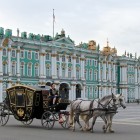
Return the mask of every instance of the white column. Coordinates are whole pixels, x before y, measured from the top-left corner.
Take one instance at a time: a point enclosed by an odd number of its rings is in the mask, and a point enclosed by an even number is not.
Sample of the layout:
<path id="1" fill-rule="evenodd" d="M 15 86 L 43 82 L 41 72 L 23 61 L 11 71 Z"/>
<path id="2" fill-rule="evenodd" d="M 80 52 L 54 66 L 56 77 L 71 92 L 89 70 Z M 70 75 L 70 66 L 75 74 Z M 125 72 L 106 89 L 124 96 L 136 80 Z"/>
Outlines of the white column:
<path id="1" fill-rule="evenodd" d="M 106 62 L 104 60 L 103 65 L 103 82 L 106 82 Z"/>
<path id="2" fill-rule="evenodd" d="M 136 85 L 138 81 L 137 78 L 137 66 L 135 66 L 135 83 Z"/>
<path id="3" fill-rule="evenodd" d="M 111 62 L 108 62 L 108 79 L 111 83 Z"/>
<path id="4" fill-rule="evenodd" d="M 43 63 L 42 61 L 43 65 L 42 63 L 43 67 L 43 77 L 46 78 L 46 53 L 44 52 L 42 56 Z"/>
<path id="5" fill-rule="evenodd" d="M 101 67 L 101 62 L 99 60 L 98 67 L 98 75 L 99 77 L 98 78 L 100 83 L 101 79 L 101 69 L 100 65 Z"/>
<path id="6" fill-rule="evenodd" d="M 65 78 L 68 78 L 68 56 L 64 57 L 66 58 L 65 64 L 66 62 L 65 71 Z"/>
<path id="7" fill-rule="evenodd" d="M 2 57 L 3 56 L 2 52 L 3 54 L 2 49 L 2 45 L 0 48 L 0 76 L 4 75 L 3 74 L 3 68 Z"/>
<path id="8" fill-rule="evenodd" d="M 40 52 L 39 57 L 40 66 L 39 64 L 40 68 L 40 78 L 42 78 L 43 74 L 43 65 L 44 67 L 43 62 L 43 54 L 44 53 Z M 46 68 L 46 67 L 45 66 L 45 68 Z"/>
<path id="9" fill-rule="evenodd" d="M 72 58 L 73 58 L 72 61 L 72 78 L 75 79 L 76 79 L 76 55 L 74 54 Z"/>
<path id="10" fill-rule="evenodd" d="M 83 55 L 82 55 L 80 59 L 81 69 L 81 80 L 85 80 L 84 74 L 85 68 L 84 64 L 85 66 L 84 62 L 85 64 L 85 59 Z"/>
<path id="11" fill-rule="evenodd" d="M 17 51 L 17 76 L 20 77 L 20 46 L 18 46 Z"/>
<path id="12" fill-rule="evenodd" d="M 122 66 L 120 66 L 120 83 L 122 83 Z"/>
<path id="13" fill-rule="evenodd" d="M 113 81 L 115 84 L 116 80 L 116 74 L 115 67 L 115 63 L 113 63 Z"/>
<path id="14" fill-rule="evenodd" d="M 57 78 L 57 71 L 56 58 L 57 55 L 55 51 L 52 51 L 52 56 L 51 54 L 52 58 L 51 56 L 51 62 L 52 70 L 51 68 L 52 73 L 52 77 L 53 79 Z"/>
<path id="15" fill-rule="evenodd" d="M 11 45 L 9 45 L 8 52 L 8 75 L 11 76 Z"/>
<path id="16" fill-rule="evenodd" d="M 138 99 L 138 76 L 137 71 L 138 73 L 137 66 L 136 64 L 135 69 L 135 99 Z"/>

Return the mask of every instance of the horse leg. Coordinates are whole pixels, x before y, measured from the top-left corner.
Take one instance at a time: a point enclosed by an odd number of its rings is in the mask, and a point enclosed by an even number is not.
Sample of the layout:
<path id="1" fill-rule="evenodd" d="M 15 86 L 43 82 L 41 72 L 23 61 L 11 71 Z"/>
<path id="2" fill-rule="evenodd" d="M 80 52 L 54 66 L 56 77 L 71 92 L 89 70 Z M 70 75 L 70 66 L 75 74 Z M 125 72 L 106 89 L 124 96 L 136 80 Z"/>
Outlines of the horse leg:
<path id="1" fill-rule="evenodd" d="M 82 129 L 82 125 L 80 123 L 79 118 L 80 114 L 78 112 L 75 116 L 75 118 L 77 122 L 80 127 L 81 131 Z"/>
<path id="2" fill-rule="evenodd" d="M 69 117 L 69 128 L 73 128 L 74 126 L 74 112 L 71 108 L 69 114 L 70 114 Z"/>
<path id="3" fill-rule="evenodd" d="M 107 125 L 107 120 L 105 116 L 106 115 L 101 115 L 100 117 L 102 118 L 105 124 L 104 124 L 102 128 L 104 132 L 105 133 L 106 133 Z"/>
<path id="4" fill-rule="evenodd" d="M 110 114 L 110 123 L 109 132 L 114 133 L 115 132 L 112 128 L 112 122 L 114 114 Z"/>
<path id="5" fill-rule="evenodd" d="M 110 124 L 111 126 L 110 114 L 107 114 L 106 116 L 107 122 L 106 131 L 109 132 Z"/>
<path id="6" fill-rule="evenodd" d="M 93 116 L 92 125 L 91 126 L 91 130 L 90 130 L 93 134 L 93 129 L 95 122 L 97 118 L 97 116 Z"/>

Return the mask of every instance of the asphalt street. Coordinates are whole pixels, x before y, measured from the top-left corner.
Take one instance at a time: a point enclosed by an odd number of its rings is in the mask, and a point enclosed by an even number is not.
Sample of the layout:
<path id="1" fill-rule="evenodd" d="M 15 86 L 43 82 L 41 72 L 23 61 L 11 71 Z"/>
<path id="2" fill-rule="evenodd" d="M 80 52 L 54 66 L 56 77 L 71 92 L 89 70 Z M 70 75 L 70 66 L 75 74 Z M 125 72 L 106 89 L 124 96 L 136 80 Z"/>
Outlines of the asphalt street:
<path id="1" fill-rule="evenodd" d="M 74 133 L 70 130 L 63 129 L 59 124 L 58 122 L 57 122 L 52 130 L 45 130 L 41 125 L 41 121 L 35 119 L 31 125 L 30 126 L 26 126 L 16 120 L 11 116 L 6 126 L 2 127 L 1 125 L 0 130 L 0 140 L 139 140 L 140 138 L 140 105 L 134 104 L 128 104 L 126 109 L 122 109 L 120 108 L 114 119 L 113 124 L 113 128 L 115 131 L 115 133 L 103 133 L 102 128 L 103 123 L 101 119 L 98 119 L 95 125 L 94 129 L 94 133 L 80 131 L 78 127 L 76 127 L 76 131 Z"/>

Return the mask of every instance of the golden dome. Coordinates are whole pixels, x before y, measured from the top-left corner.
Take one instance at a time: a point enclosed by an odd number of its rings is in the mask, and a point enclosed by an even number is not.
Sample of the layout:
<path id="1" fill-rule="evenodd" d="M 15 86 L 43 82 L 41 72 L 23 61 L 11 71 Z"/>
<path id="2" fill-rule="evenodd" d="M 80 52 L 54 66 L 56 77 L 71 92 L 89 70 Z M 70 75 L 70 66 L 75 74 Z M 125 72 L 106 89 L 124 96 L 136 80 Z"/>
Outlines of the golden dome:
<path id="1" fill-rule="evenodd" d="M 118 53 L 117 52 L 117 49 L 115 47 L 111 49 L 111 53 L 114 54 Z"/>
<path id="2" fill-rule="evenodd" d="M 88 49 L 91 50 L 96 50 L 96 42 L 94 40 L 90 40 L 92 41 L 89 41 L 88 45 Z"/>

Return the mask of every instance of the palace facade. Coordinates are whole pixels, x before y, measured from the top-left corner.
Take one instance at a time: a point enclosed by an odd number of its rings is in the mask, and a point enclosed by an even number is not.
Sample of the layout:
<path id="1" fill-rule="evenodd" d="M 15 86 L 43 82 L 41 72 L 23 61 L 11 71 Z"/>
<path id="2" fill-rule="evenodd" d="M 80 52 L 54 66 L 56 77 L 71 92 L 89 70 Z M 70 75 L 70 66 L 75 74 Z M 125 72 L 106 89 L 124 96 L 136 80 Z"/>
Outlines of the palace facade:
<path id="1" fill-rule="evenodd" d="M 94 40 L 92 40 L 87 43 L 80 43 L 79 45 L 75 45 L 73 40 L 68 36 L 67 37 L 63 29 L 60 34 L 57 33 L 54 39 L 48 35 L 36 35 L 32 33 L 22 32 L 20 36 L 20 33 L 18 29 L 16 37 L 12 35 L 12 30 L 8 29 L 4 30 L 4 28 L 0 27 L 0 102 L 5 98 L 6 89 L 16 84 L 21 84 L 35 86 L 45 86 L 46 84 L 55 83 L 58 89 L 61 96 L 67 98 L 71 100 L 78 98 L 91 99 L 100 98 L 105 95 L 113 93 L 122 94 L 126 97 L 126 101 L 133 102 L 140 98 L 140 58 L 134 57 L 128 53 L 121 56 L 117 55 L 117 51 L 116 48 L 111 48 L 107 41 L 107 45 L 101 50 L 99 44 L 98 46 Z"/>

